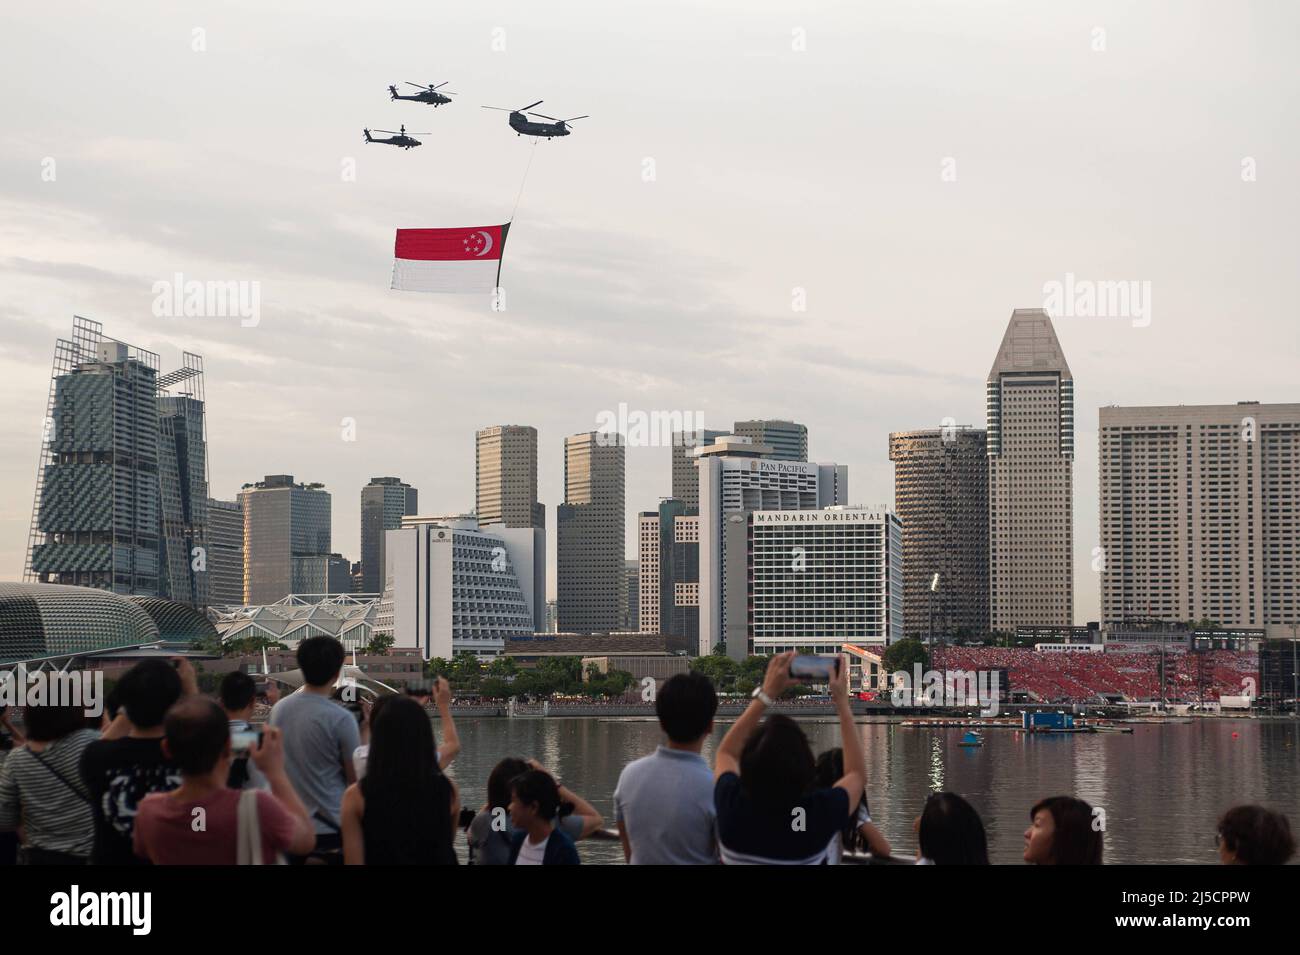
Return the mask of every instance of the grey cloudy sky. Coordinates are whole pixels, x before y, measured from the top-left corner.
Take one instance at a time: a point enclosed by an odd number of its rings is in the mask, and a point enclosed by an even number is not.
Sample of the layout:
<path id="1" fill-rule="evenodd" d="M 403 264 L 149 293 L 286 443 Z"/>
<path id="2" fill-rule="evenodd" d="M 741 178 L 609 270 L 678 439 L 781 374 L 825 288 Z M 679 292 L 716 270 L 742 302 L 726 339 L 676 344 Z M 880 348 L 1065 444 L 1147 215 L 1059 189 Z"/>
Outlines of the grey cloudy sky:
<path id="1" fill-rule="evenodd" d="M 160 352 L 167 367 L 187 348 L 206 356 L 212 492 L 226 498 L 265 473 L 290 472 L 334 491 L 334 549 L 358 557 L 359 488 L 374 474 L 397 474 L 419 486 L 424 513 L 473 507 L 473 430 L 491 423 L 530 423 L 540 430 L 540 495 L 551 508 L 562 498 L 563 436 L 593 428 L 604 409 L 699 410 L 710 428 L 748 417 L 789 417 L 809 425 L 813 458 L 849 464 L 855 503 L 892 502 L 888 431 L 983 421 L 983 382 L 1013 307 L 1041 307 L 1044 283 L 1065 278 L 1151 282 L 1151 325 L 1121 319 L 1059 318 L 1057 330 L 1076 379 L 1076 603 L 1078 620 L 1096 619 L 1097 406 L 1296 400 L 1297 318 L 1297 8 L 1288 2 L 678 3 L 73 3 L 52 1 L 0 11 L 0 288 L 0 578 L 20 575 L 53 345 L 76 313 L 103 321 L 107 334 Z M 389 291 L 394 227 L 489 224 L 508 218 L 531 155 L 532 164 L 506 253 L 507 312 L 493 314 L 482 301 Z M 262 319 L 154 317 L 152 285 L 179 272 L 191 279 L 259 281 Z M 670 491 L 667 448 L 628 451 L 628 549 L 635 548 L 634 515 Z M 480 105 L 517 107 L 542 97 L 551 116 L 590 115 L 569 139 L 533 144 Z M 387 101 L 388 83 L 449 81 L 457 102 L 441 109 Z M 412 152 L 361 144 L 362 126 L 396 128 L 432 133 Z M 356 418 L 356 442 L 341 440 L 342 418 Z M 793 288 L 806 288 L 807 311 L 792 310 Z M 356 181 L 342 179 L 346 159 L 356 159 Z"/>

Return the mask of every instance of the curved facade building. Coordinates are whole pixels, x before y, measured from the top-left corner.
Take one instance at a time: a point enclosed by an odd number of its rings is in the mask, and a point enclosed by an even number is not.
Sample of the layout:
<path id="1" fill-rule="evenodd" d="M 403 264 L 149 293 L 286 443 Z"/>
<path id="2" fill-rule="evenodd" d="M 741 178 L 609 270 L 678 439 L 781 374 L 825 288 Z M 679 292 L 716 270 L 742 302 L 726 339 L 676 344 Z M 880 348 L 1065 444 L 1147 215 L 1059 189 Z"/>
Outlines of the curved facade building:
<path id="1" fill-rule="evenodd" d="M 157 597 L 134 596 L 129 598 L 148 614 L 158 629 L 161 640 L 168 642 L 191 642 L 203 639 L 215 639 L 218 635 L 217 629 L 206 614 L 189 605 Z"/>
<path id="2" fill-rule="evenodd" d="M 190 640 L 216 630 L 202 615 L 190 607 L 158 598 L 131 598 L 103 590 L 82 586 L 0 582 L 0 664 L 11 664 L 26 660 L 137 647 L 168 640 Z"/>

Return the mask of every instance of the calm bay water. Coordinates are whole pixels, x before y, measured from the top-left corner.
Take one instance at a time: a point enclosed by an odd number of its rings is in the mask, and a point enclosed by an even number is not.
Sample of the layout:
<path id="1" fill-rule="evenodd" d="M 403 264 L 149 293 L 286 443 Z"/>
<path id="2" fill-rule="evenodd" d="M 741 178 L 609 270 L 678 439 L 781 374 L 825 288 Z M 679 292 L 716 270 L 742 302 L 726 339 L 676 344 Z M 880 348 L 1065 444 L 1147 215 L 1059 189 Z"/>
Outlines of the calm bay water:
<path id="1" fill-rule="evenodd" d="M 859 722 L 867 757 L 869 806 L 874 820 L 899 853 L 914 854 L 913 822 L 930 791 L 953 790 L 970 801 L 985 823 L 993 862 L 1020 864 L 1029 809 L 1041 797 L 1073 793 L 1106 811 L 1105 856 L 1107 863 L 1216 863 L 1215 822 L 1226 807 L 1252 801 L 1286 813 L 1295 827 L 1300 827 L 1300 726 L 1293 722 L 1204 719 L 1185 724 L 1135 725 L 1133 734 L 1030 736 L 1014 730 L 988 729 L 982 749 L 958 747 L 963 730 L 913 728 L 885 722 Z M 465 718 L 456 720 L 464 748 L 450 770 L 468 807 L 482 807 L 487 777 L 496 761 L 507 755 L 536 758 L 613 822 L 612 793 L 625 763 L 653 751 L 662 738 L 656 721 L 644 719 L 557 718 L 547 719 Z M 833 720 L 801 720 L 816 752 L 838 744 L 838 727 Z M 616 843 L 587 841 L 580 844 L 585 863 L 622 863 L 621 849 Z M 719 725 L 703 751 L 709 760 L 728 725 Z"/>

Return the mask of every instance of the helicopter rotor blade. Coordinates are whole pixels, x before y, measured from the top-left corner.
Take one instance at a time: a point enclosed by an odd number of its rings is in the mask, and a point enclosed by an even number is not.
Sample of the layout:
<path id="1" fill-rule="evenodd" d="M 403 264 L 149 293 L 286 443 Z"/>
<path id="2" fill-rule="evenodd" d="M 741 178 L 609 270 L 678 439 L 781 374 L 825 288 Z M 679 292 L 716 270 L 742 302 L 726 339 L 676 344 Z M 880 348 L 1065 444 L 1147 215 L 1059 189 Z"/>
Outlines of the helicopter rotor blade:
<path id="1" fill-rule="evenodd" d="M 429 89 L 435 91 L 441 87 L 446 85 L 451 81 L 444 81 L 444 82 L 435 86 L 436 85 L 429 84 Z"/>
<path id="2" fill-rule="evenodd" d="M 511 112 L 515 112 L 515 110 L 506 108 L 495 107 L 487 106 L 481 106 L 481 108 L 491 109 L 495 110 Z"/>
<path id="3" fill-rule="evenodd" d="M 556 122 L 561 122 L 557 118 L 534 112 L 528 112 L 527 115 L 549 120 Z"/>
<path id="4" fill-rule="evenodd" d="M 590 118 L 588 114 L 567 119 L 560 121 L 566 123 L 575 121 L 581 119 L 586 118 Z"/>
<path id="5" fill-rule="evenodd" d="M 375 129 L 371 132 L 377 132 L 386 133 L 394 135 L 402 135 L 397 131 L 388 130 L 380 129 Z"/>
<path id="6" fill-rule="evenodd" d="M 410 85 L 419 89 L 426 89 L 426 87 L 420 84 L 416 84 L 409 81 L 403 81 L 408 85 Z"/>
<path id="7" fill-rule="evenodd" d="M 537 101 L 534 103 L 529 105 L 522 108 L 517 111 L 521 112 L 525 112 L 540 104 L 545 101 Z"/>

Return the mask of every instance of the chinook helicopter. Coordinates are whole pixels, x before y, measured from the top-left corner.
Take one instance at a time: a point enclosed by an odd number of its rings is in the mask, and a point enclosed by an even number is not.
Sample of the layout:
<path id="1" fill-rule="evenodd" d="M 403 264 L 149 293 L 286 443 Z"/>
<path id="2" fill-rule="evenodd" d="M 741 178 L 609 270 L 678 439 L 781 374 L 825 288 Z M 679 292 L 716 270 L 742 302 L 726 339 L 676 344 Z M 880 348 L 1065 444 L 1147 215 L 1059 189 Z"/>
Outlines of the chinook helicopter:
<path id="1" fill-rule="evenodd" d="M 406 134 L 404 124 L 400 128 L 400 133 L 388 130 L 375 130 L 376 132 L 387 133 L 391 134 L 389 138 L 372 138 L 370 129 L 364 129 L 365 142 L 369 143 L 390 144 L 404 149 L 408 149 L 422 145 L 418 139 L 412 138 L 417 135 L 432 135 L 428 133 L 412 134 Z"/>
<path id="2" fill-rule="evenodd" d="M 520 109 L 512 110 L 496 107 L 484 106 L 484 108 L 510 112 L 508 119 L 510 127 L 516 131 L 517 135 L 527 135 L 548 138 L 571 135 L 567 123 L 589 117 L 585 115 L 562 120 L 542 114 L 527 112 L 544 101 L 538 101 Z M 526 116 L 534 116 L 552 122 L 534 122 L 527 120 Z"/>
<path id="3" fill-rule="evenodd" d="M 395 85 L 388 86 L 392 100 L 407 100 L 437 106 L 453 102 L 448 97 L 458 94 L 449 91 L 444 93 L 437 92 L 441 87 L 446 86 L 449 80 L 437 85 L 422 85 L 404 81 L 408 85 L 416 88 L 421 91 L 412 95 L 399 94 Z"/>

